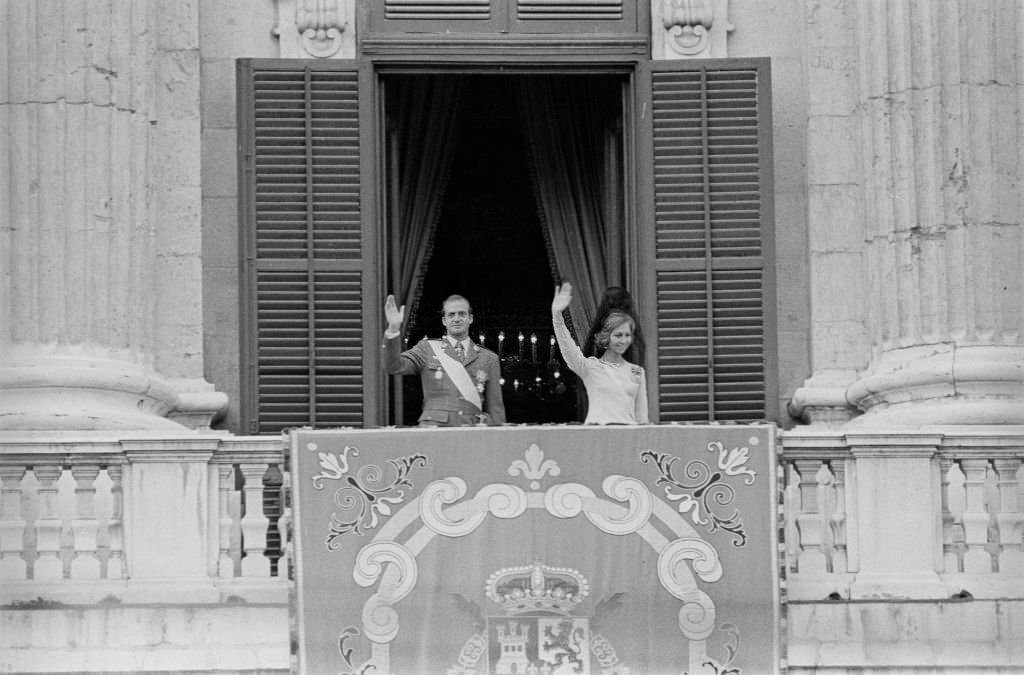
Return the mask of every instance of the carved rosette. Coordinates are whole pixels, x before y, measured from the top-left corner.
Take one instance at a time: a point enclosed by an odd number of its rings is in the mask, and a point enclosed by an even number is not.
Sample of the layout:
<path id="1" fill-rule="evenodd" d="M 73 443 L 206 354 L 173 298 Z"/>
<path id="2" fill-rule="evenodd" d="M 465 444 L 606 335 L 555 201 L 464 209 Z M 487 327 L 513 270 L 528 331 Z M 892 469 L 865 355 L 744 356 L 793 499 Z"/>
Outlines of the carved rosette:
<path id="1" fill-rule="evenodd" d="M 690 58 L 718 58 L 727 56 L 726 41 L 727 35 L 733 28 L 727 17 L 728 11 L 728 0 L 652 0 L 652 57 L 656 60 L 674 60 Z"/>
<path id="2" fill-rule="evenodd" d="M 315 58 L 324 59 L 355 58 L 355 0 L 277 0 L 278 23 L 275 32 L 280 42 L 280 55 L 284 58 Z"/>

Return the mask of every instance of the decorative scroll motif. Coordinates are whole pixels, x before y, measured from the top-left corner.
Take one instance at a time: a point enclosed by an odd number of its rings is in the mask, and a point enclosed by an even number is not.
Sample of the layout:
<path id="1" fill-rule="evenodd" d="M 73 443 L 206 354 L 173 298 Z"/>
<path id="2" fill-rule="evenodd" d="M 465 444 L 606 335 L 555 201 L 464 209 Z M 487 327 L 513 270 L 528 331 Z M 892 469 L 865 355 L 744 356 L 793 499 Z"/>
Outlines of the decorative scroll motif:
<path id="1" fill-rule="evenodd" d="M 720 57 L 726 57 L 726 35 L 734 28 L 727 20 L 728 0 L 652 0 L 653 55 L 655 59 L 674 59 Z"/>
<path id="2" fill-rule="evenodd" d="M 355 0 L 277 0 L 278 22 L 274 32 L 279 37 L 281 56 L 285 58 L 353 58 L 355 54 L 354 16 Z"/>
<path id="3" fill-rule="evenodd" d="M 514 476 L 521 474 L 530 481 L 530 489 L 538 490 L 540 486 L 540 480 L 548 473 L 553 477 L 560 475 L 561 470 L 556 461 L 549 459 L 545 460 L 543 451 L 534 443 L 524 453 L 525 459 L 515 459 L 508 468 L 509 475 Z"/>
<path id="4" fill-rule="evenodd" d="M 464 510 L 465 515 L 459 519 L 454 519 L 445 511 L 444 506 L 455 503 L 466 494 L 466 485 L 463 479 L 455 476 L 444 479 L 433 481 L 424 488 L 419 501 L 419 514 L 424 526 L 438 534 L 450 537 L 460 537 L 469 534 L 481 524 L 489 513 L 499 518 L 515 518 L 522 514 L 527 508 L 526 494 L 520 487 L 504 484 L 490 484 L 480 489 L 472 501 L 471 509 Z"/>
<path id="5" fill-rule="evenodd" d="M 373 541 L 358 552 L 352 578 L 361 586 L 368 587 L 380 581 L 377 592 L 365 602 L 362 617 L 364 629 L 368 638 L 379 644 L 389 643 L 397 636 L 399 628 L 399 616 L 392 606 L 402 600 L 415 586 L 418 579 L 418 565 L 414 554 L 406 547 L 394 541 Z"/>
<path id="6" fill-rule="evenodd" d="M 720 625 L 720 629 L 727 635 L 724 645 L 726 656 L 724 663 L 720 662 L 712 657 L 708 656 L 701 663 L 702 669 L 691 674 L 689 671 L 684 671 L 684 675 L 741 675 L 742 671 L 739 667 L 733 667 L 732 664 L 739 650 L 740 641 L 739 631 L 735 625 L 727 622 Z"/>
<path id="7" fill-rule="evenodd" d="M 394 505 L 400 504 L 405 500 L 406 492 L 403 488 L 412 489 L 414 485 L 408 476 L 415 466 L 426 466 L 427 458 L 421 454 L 387 460 L 394 470 L 394 476 L 390 482 L 386 481 L 381 467 L 373 464 L 361 467 L 352 475 L 349 464 L 349 456 L 357 457 L 360 451 L 354 446 L 345 446 L 340 453 L 321 452 L 315 442 L 309 442 L 306 449 L 318 454 L 320 473 L 311 478 L 314 488 L 321 491 L 325 486 L 323 480 L 337 480 L 344 484 L 334 492 L 334 503 L 342 511 L 332 513 L 328 536 L 325 541 L 328 550 L 336 550 L 341 546 L 340 537 L 351 532 L 361 536 L 365 530 L 375 528 L 383 517 L 392 515 Z"/>
<path id="8" fill-rule="evenodd" d="M 377 669 L 375 666 L 368 662 L 364 662 L 361 666 L 353 666 L 352 656 L 353 648 L 346 646 L 346 640 L 360 636 L 360 631 L 355 626 L 348 626 L 340 632 L 338 640 L 338 650 L 346 665 L 346 669 L 342 670 L 340 675 L 364 675 Z"/>
<path id="9" fill-rule="evenodd" d="M 549 513 L 560 518 L 571 518 L 582 512 L 596 527 L 609 534 L 622 535 L 634 533 L 647 524 L 653 509 L 653 501 L 652 496 L 643 483 L 637 479 L 613 475 L 605 478 L 603 482 L 603 488 L 608 495 L 619 501 L 628 501 L 629 505 L 626 511 L 615 516 L 604 513 L 608 509 L 600 509 L 600 502 L 590 488 L 578 483 L 567 483 L 553 486 L 544 494 L 544 504 Z"/>
<path id="10" fill-rule="evenodd" d="M 726 506 L 734 500 L 735 492 L 732 486 L 722 480 L 724 476 L 745 475 L 744 483 L 751 486 L 756 478 L 756 473 L 744 466 L 750 454 L 746 447 L 726 451 L 722 442 L 714 441 L 707 444 L 707 450 L 717 454 L 718 471 L 713 471 L 708 464 L 696 458 L 687 463 L 684 469 L 685 478 L 694 482 L 683 482 L 673 474 L 673 466 L 680 458 L 667 454 L 649 450 L 641 453 L 640 458 L 643 463 L 653 462 L 661 474 L 656 483 L 663 486 L 667 499 L 678 503 L 679 513 L 688 513 L 695 524 L 704 525 L 709 533 L 721 529 L 734 535 L 733 546 L 740 547 L 746 544 L 747 537 L 738 509 L 734 509 L 731 515 L 724 517 L 714 510 L 714 506 Z"/>

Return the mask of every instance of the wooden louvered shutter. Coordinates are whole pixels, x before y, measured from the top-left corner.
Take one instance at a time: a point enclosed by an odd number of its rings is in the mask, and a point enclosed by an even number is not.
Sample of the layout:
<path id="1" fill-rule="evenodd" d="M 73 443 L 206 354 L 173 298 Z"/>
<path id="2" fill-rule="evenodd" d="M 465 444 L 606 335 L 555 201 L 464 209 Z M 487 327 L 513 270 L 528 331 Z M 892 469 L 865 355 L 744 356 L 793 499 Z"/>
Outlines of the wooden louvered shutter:
<path id="1" fill-rule="evenodd" d="M 637 3 L 630 0 L 513 0 L 515 5 L 510 22 L 512 32 L 520 33 L 545 32 L 576 33 L 629 32 L 639 31 Z"/>
<path id="2" fill-rule="evenodd" d="M 774 294 L 772 228 L 769 71 L 766 59 L 742 62 L 718 61 L 654 64 L 650 74 L 653 145 L 655 283 L 657 314 L 659 416 L 661 421 L 752 421 L 775 417 Z"/>
<path id="3" fill-rule="evenodd" d="M 641 29 L 641 17 L 646 15 L 639 9 L 637 0 L 374 0 L 368 7 L 369 20 L 368 33 L 377 36 L 391 33 L 440 34 L 549 34 L 553 33 L 572 34 L 637 34 Z"/>
<path id="4" fill-rule="evenodd" d="M 240 220 L 242 255 L 242 428 L 249 433 L 273 433 L 292 426 L 361 426 L 364 419 L 362 301 L 363 244 L 360 199 L 359 74 L 354 64 L 335 62 L 325 66 L 299 61 L 239 61 Z"/>
<path id="5" fill-rule="evenodd" d="M 504 4 L 495 0 L 376 0 L 369 7 L 371 32 L 384 33 L 398 32 L 429 33 L 498 31 L 505 25 Z"/>

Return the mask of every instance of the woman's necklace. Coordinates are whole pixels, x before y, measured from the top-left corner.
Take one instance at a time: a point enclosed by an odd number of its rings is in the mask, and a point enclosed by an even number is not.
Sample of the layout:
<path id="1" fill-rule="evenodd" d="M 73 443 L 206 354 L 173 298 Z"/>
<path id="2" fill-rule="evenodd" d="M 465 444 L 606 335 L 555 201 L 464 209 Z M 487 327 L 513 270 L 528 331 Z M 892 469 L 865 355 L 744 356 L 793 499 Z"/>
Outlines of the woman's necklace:
<path id="1" fill-rule="evenodd" d="M 610 366 L 615 367 L 619 367 L 626 361 L 611 361 L 603 359 L 601 359 L 602 363 L 604 363 Z"/>

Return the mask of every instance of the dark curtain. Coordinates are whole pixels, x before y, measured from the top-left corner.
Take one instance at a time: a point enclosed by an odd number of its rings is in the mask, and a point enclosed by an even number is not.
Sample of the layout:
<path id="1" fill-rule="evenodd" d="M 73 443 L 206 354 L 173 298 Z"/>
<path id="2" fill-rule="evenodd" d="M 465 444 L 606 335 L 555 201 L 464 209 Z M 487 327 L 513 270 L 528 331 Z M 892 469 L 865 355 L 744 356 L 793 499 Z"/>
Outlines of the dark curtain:
<path id="1" fill-rule="evenodd" d="M 455 152 L 455 134 L 461 90 L 461 78 L 454 76 L 411 76 L 389 79 L 387 89 L 389 168 L 395 190 L 391 193 L 392 233 L 397 259 L 392 260 L 392 282 L 396 298 L 406 306 L 407 331 L 413 328 L 424 277 L 431 257 L 440 214 Z"/>
<path id="2" fill-rule="evenodd" d="M 522 78 L 519 83 L 517 97 L 526 139 L 532 181 L 553 275 L 557 279 L 571 280 L 574 288 L 574 301 L 569 311 L 580 340 L 594 316 L 603 291 L 609 284 L 609 235 L 608 210 L 602 178 L 606 171 L 605 149 L 607 144 L 606 117 L 608 109 L 607 91 L 591 78 L 580 76 Z"/>

